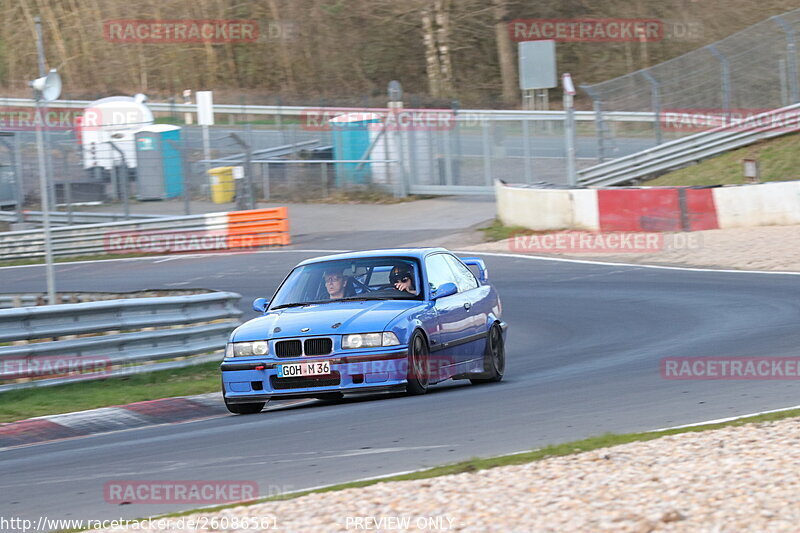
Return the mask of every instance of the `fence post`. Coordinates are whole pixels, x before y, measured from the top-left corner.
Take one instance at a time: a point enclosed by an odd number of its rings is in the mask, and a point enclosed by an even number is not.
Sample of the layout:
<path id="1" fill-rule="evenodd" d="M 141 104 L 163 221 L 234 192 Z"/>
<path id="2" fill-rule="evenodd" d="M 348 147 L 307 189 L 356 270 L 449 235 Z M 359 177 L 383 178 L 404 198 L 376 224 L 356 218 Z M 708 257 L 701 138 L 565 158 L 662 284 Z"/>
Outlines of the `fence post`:
<path id="1" fill-rule="evenodd" d="M 797 54 L 795 33 L 794 28 L 779 16 L 773 16 L 773 20 L 781 26 L 786 35 L 787 47 L 787 67 L 788 81 L 790 90 L 791 104 L 797 103 L 800 99 L 800 90 L 798 87 L 798 75 Z"/>
<path id="2" fill-rule="evenodd" d="M 581 88 L 589 95 L 593 102 L 593 108 L 595 116 L 595 126 L 597 146 L 597 162 L 602 164 L 605 160 L 605 143 L 604 134 L 605 132 L 602 105 L 602 103 L 600 99 L 591 88 L 590 86 L 582 85 Z"/>
<path id="3" fill-rule="evenodd" d="M 533 182 L 530 142 L 529 122 L 527 118 L 522 118 L 523 144 L 523 150 L 524 164 L 525 180 L 527 184 Z"/>
<path id="4" fill-rule="evenodd" d="M 663 141 L 661 125 L 661 112 L 660 89 L 660 85 L 654 76 L 653 77 L 646 69 L 641 71 L 642 75 L 648 80 L 651 85 L 651 106 L 655 115 L 654 124 L 654 129 L 656 137 L 656 144 L 661 144 Z"/>
<path id="5" fill-rule="evenodd" d="M 491 148 L 489 132 L 489 121 L 483 117 L 481 119 L 482 137 L 484 168 L 484 173 L 485 183 L 488 187 L 492 185 Z"/>
<path id="6" fill-rule="evenodd" d="M 712 44 L 707 46 L 707 48 L 720 62 L 722 70 L 723 107 L 724 111 L 730 111 L 731 103 L 731 95 L 730 66 L 728 59 Z"/>

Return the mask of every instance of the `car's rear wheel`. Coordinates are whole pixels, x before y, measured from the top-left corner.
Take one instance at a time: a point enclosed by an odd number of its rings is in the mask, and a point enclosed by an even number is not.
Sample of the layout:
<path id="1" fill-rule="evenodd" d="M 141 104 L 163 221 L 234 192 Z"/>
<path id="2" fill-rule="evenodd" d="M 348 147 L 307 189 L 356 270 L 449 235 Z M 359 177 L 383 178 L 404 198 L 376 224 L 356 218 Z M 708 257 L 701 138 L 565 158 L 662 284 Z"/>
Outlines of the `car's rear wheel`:
<path id="1" fill-rule="evenodd" d="M 429 383 L 429 373 L 428 369 L 429 357 L 429 351 L 427 343 L 423 335 L 417 331 L 413 335 L 409 345 L 407 384 L 406 389 L 409 394 L 414 395 L 426 394 Z"/>
<path id="2" fill-rule="evenodd" d="M 231 413 L 236 414 L 240 414 L 244 415 L 249 414 L 255 414 L 261 412 L 266 403 L 266 402 L 247 403 L 243 403 L 235 404 L 229 403 L 227 399 L 225 399 L 225 406 Z"/>
<path id="3" fill-rule="evenodd" d="M 497 382 L 501 381 L 503 377 L 505 368 L 505 354 L 503 337 L 501 328 L 496 324 L 491 327 L 487 338 L 487 342 L 484 357 L 484 372 L 478 377 L 470 379 L 471 383 L 478 384 Z"/>

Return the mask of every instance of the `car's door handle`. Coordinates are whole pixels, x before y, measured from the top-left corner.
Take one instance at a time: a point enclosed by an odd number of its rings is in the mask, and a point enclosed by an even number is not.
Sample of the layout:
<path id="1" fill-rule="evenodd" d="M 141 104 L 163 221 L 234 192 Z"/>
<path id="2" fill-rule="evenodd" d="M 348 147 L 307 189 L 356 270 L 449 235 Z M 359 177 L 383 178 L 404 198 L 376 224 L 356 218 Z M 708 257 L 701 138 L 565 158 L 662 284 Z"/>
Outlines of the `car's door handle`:
<path id="1" fill-rule="evenodd" d="M 467 310 L 469 310 L 471 308 L 472 304 L 469 302 L 465 302 L 464 304 L 464 308 Z"/>

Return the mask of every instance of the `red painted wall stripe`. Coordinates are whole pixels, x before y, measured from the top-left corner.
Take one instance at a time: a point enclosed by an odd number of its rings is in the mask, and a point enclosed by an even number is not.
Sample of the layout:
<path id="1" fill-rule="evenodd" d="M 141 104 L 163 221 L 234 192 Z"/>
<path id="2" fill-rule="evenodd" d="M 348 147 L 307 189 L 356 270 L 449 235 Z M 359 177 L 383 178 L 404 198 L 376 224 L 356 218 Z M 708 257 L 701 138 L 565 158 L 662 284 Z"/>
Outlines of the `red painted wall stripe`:
<path id="1" fill-rule="evenodd" d="M 638 231 L 651 232 L 694 231 L 719 228 L 711 189 L 685 189 L 686 199 L 685 205 L 686 211 L 682 217 L 679 188 L 654 188 L 652 189 L 598 189 L 598 207 L 600 231 L 606 232 L 623 231 Z"/>

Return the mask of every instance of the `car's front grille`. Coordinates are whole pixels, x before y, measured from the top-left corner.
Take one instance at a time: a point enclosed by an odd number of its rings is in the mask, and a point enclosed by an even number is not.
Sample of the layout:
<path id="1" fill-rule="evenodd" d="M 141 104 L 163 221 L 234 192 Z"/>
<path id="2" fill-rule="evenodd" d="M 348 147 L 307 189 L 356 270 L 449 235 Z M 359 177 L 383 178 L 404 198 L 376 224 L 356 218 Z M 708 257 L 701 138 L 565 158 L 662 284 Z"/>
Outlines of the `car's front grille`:
<path id="1" fill-rule="evenodd" d="M 273 390 L 281 390 L 307 388 L 335 386 L 340 385 L 340 375 L 337 371 L 330 374 L 320 376 L 302 377 L 279 378 L 276 376 L 270 376 L 270 382 Z"/>
<path id="2" fill-rule="evenodd" d="M 286 340 L 284 341 L 277 341 L 275 345 L 276 357 L 298 357 L 302 355 L 302 344 L 300 340 Z"/>
<path id="3" fill-rule="evenodd" d="M 280 358 L 307 356 L 313 356 L 326 355 L 332 353 L 333 349 L 333 342 L 331 338 L 327 337 L 315 337 L 317 338 L 298 339 L 280 340 L 275 342 L 275 355 Z"/>
<path id="4" fill-rule="evenodd" d="M 304 341 L 304 352 L 306 356 L 322 355 L 326 355 L 332 352 L 333 347 L 331 338 L 311 338 Z"/>

